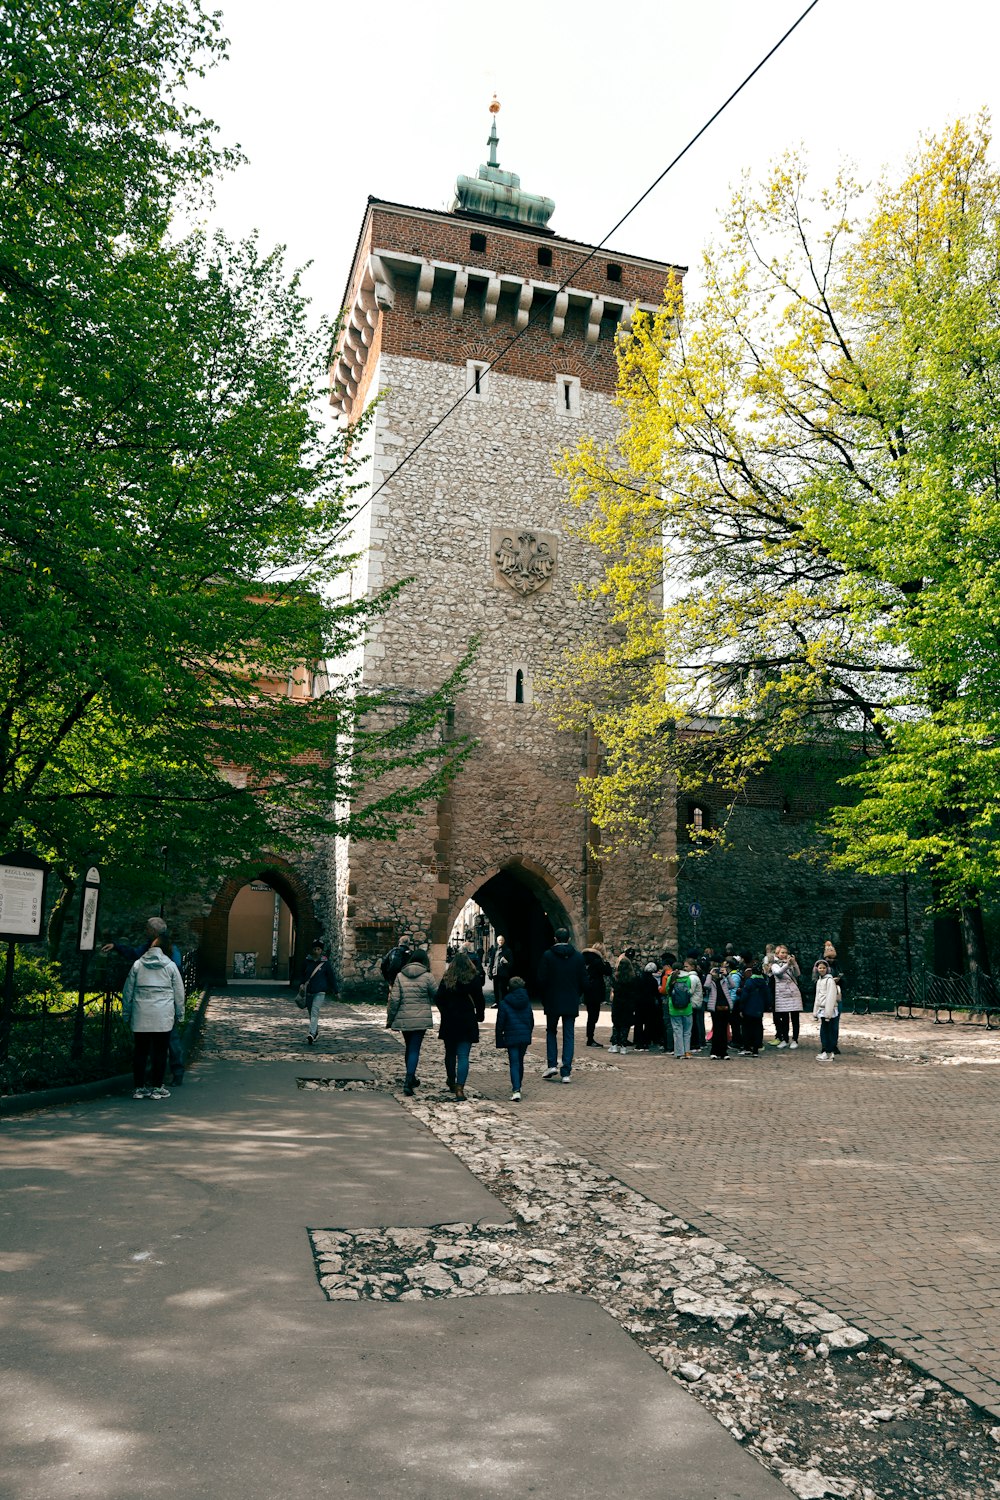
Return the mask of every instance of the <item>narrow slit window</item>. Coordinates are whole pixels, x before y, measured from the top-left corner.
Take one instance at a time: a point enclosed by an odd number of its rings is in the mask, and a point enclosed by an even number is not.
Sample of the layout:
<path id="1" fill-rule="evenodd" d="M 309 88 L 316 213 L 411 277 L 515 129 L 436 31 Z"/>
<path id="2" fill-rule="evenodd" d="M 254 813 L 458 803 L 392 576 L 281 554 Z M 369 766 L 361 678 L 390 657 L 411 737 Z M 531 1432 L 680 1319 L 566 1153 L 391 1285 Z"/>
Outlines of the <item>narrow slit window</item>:
<path id="1" fill-rule="evenodd" d="M 522 669 L 518 669 L 516 673 L 515 682 L 515 703 L 524 704 L 524 673 Z"/>
<path id="2" fill-rule="evenodd" d="M 578 377 L 559 375 L 556 378 L 556 400 L 557 410 L 564 416 L 575 416 L 579 414 L 580 406 L 580 381 Z"/>
<path id="3" fill-rule="evenodd" d="M 488 362 L 471 360 L 467 364 L 467 374 L 466 389 L 469 399 L 487 399 L 488 389 Z"/>

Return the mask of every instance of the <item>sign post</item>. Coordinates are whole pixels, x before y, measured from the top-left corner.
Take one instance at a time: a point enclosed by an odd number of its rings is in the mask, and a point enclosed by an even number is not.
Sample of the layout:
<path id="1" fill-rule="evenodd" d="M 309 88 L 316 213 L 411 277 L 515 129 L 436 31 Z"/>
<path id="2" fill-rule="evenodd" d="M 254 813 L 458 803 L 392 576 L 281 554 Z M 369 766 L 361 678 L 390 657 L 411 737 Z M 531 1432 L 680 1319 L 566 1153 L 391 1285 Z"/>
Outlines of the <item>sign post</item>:
<path id="1" fill-rule="evenodd" d="M 702 909 L 701 904 L 696 901 L 690 904 L 689 909 L 689 914 L 693 920 L 694 928 L 694 940 L 696 947 L 698 942 L 698 920 L 701 914 Z"/>
<path id="2" fill-rule="evenodd" d="M 82 891 L 77 942 L 77 950 L 80 955 L 79 988 L 71 1053 L 72 1059 L 77 1060 L 83 1055 L 86 985 L 90 957 L 96 945 L 101 876 L 97 864 L 91 864 L 87 870 Z"/>
<path id="3" fill-rule="evenodd" d="M 16 942 L 37 942 L 42 937 L 45 914 L 45 891 L 48 868 L 44 863 L 28 853 L 19 853 L 0 859 L 0 941 L 6 941 L 7 949 L 2 1006 L 0 1010 L 0 1062 L 6 1061 L 9 1053 L 14 997 L 14 957 Z"/>

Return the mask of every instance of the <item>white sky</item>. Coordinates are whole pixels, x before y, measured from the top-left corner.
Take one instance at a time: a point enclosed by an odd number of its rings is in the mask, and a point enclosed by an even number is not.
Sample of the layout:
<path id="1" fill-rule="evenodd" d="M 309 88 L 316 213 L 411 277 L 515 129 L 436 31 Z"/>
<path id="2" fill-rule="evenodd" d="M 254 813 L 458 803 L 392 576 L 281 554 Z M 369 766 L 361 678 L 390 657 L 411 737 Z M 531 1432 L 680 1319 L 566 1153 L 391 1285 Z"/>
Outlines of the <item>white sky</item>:
<path id="1" fill-rule="evenodd" d="M 315 263 L 305 283 L 319 311 L 337 313 L 368 195 L 431 208 L 450 208 L 456 174 L 473 173 L 486 156 L 490 98 L 495 89 L 502 106 L 498 121 L 500 166 L 520 174 L 523 188 L 555 199 L 554 231 L 595 244 L 802 11 L 808 0 L 586 0 L 582 3 L 381 0 L 372 6 L 315 0 L 220 0 L 232 56 L 194 96 L 220 126 L 223 140 L 241 145 L 250 163 L 219 185 L 214 222 L 236 237 L 258 228 L 265 244 L 286 243 L 292 264 Z M 822 183 L 845 157 L 867 178 L 901 162 L 923 132 L 986 106 L 1000 119 L 1000 7 L 995 0 L 821 0 L 784 47 L 610 243 L 618 250 L 692 266 L 694 286 L 700 254 L 744 168 L 757 179 L 786 147 L 803 143 Z"/>

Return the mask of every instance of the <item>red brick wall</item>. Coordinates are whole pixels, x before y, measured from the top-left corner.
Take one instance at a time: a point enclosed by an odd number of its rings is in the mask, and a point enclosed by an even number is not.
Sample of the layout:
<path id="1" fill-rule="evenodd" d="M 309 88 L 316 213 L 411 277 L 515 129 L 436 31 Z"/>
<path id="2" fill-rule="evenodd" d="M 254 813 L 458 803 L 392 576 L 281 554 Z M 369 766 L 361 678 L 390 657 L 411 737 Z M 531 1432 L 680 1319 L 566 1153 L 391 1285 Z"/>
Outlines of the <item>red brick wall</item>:
<path id="1" fill-rule="evenodd" d="M 682 276 L 684 270 L 665 263 L 635 262 L 612 252 L 598 251 L 584 267 L 579 266 L 590 248 L 552 237 L 444 214 L 404 212 L 390 205 L 374 204 L 359 244 L 348 287 L 346 306 L 352 305 L 371 250 L 394 251 L 556 285 L 567 279 L 570 286 L 618 301 L 660 304 L 671 270 Z M 516 333 L 511 295 L 501 297 L 496 322 L 488 327 L 481 318 L 481 290 L 470 287 L 462 319 L 452 319 L 448 289 L 436 287 L 430 311 L 416 314 L 414 307 L 415 285 L 397 278 L 395 309 L 381 315 L 353 411 L 362 411 L 380 351 L 464 366 L 467 359 L 493 360 Z M 549 330 L 550 308 L 536 308 L 526 329 L 499 366 L 500 372 L 551 383 L 557 373 L 577 376 L 585 388 L 611 393 L 616 389 L 617 369 L 611 323 L 596 344 L 586 344 L 583 310 L 570 307 L 562 339 L 555 339 Z M 472 234 L 486 234 L 486 250 L 471 250 Z M 539 246 L 552 252 L 552 266 L 538 265 Z M 609 263 L 621 267 L 621 281 L 608 280 Z"/>

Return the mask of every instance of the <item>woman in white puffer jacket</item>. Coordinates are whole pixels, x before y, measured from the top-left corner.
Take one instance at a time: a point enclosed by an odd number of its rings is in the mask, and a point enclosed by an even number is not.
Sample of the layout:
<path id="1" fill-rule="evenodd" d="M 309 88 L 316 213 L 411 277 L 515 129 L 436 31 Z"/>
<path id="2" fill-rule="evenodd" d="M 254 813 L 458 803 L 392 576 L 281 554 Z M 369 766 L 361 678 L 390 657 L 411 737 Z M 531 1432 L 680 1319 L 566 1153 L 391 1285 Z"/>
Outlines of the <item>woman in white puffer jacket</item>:
<path id="1" fill-rule="evenodd" d="M 170 957 L 170 940 L 166 932 L 153 937 L 150 946 L 135 963 L 127 976 L 123 992 L 123 1017 L 134 1033 L 133 1068 L 134 1098 L 169 1098 L 169 1091 L 163 1087 L 170 1033 L 175 1023 L 183 1021 L 185 996 L 180 971 Z M 144 1085 L 147 1060 L 150 1064 L 151 1088 Z"/>
<path id="2" fill-rule="evenodd" d="M 797 982 L 802 973 L 796 959 L 784 944 L 778 944 L 770 968 L 770 974 L 774 982 L 774 1020 L 779 1049 L 797 1049 L 800 1027 L 800 1016 L 802 1009 L 802 996 Z M 791 1025 L 791 1041 L 788 1033 Z"/>

